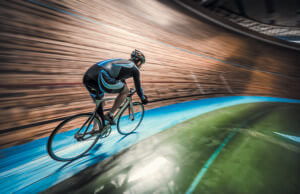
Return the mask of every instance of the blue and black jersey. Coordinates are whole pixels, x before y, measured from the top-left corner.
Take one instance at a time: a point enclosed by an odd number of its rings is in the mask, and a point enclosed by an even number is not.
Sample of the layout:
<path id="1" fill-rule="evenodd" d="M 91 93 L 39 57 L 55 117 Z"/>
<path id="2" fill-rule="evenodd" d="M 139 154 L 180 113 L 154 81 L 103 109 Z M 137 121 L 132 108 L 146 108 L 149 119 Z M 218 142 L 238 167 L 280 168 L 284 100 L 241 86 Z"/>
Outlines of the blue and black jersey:
<path id="1" fill-rule="evenodd" d="M 144 99 L 144 96 L 140 81 L 140 74 L 139 70 L 133 62 L 129 60 L 123 59 L 112 59 L 103 61 L 97 63 L 88 69 L 84 76 L 84 83 L 89 90 L 89 87 L 100 90 L 100 93 L 103 97 L 104 93 L 119 93 L 124 87 L 125 80 L 129 78 L 133 77 L 137 93 L 141 99 Z"/>

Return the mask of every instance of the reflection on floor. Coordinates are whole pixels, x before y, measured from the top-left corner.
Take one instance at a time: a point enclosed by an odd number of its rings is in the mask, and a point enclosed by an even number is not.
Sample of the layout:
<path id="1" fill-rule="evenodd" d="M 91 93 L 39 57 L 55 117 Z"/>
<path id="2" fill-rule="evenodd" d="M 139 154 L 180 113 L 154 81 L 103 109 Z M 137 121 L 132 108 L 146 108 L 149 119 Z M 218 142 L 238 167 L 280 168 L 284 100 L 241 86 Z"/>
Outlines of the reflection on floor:
<path id="1" fill-rule="evenodd" d="M 289 135 L 276 132 L 274 132 L 274 133 L 286 138 L 294 141 L 298 143 L 300 143 L 300 137 L 294 136 Z"/>

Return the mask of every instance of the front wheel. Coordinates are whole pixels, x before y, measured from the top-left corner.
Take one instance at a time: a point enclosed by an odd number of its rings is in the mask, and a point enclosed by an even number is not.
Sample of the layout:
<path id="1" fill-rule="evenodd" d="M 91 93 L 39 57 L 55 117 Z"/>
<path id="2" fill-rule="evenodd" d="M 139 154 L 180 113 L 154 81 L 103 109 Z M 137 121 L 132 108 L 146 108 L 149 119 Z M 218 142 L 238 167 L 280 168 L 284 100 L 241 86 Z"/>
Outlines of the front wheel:
<path id="1" fill-rule="evenodd" d="M 128 105 L 127 108 L 125 108 L 118 119 L 117 124 L 117 128 L 120 134 L 125 135 L 127 135 L 131 133 L 137 129 L 141 123 L 143 119 L 144 115 L 144 107 L 142 103 L 138 102 L 134 102 L 133 104 L 132 102 L 132 106 Z"/>
<path id="2" fill-rule="evenodd" d="M 82 156 L 92 148 L 100 137 L 98 133 L 92 133 L 95 132 L 91 130 L 99 131 L 102 127 L 102 122 L 95 115 L 94 118 L 92 113 L 85 113 L 81 114 L 77 114 L 65 120 L 57 126 L 50 136 L 48 140 L 47 146 L 47 150 L 49 154 L 54 160 L 61 161 L 71 161 L 78 158 Z M 87 132 L 84 134 L 85 130 Z"/>

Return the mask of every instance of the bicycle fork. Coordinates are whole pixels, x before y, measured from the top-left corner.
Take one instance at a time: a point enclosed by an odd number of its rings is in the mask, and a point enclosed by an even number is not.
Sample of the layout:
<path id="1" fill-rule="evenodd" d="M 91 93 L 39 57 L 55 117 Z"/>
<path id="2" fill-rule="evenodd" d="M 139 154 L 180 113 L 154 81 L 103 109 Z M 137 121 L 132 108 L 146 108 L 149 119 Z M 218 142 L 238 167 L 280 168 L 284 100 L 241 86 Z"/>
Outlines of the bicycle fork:
<path id="1" fill-rule="evenodd" d="M 129 118 L 133 121 L 134 120 L 134 116 L 133 103 L 130 101 L 128 109 L 129 111 Z"/>

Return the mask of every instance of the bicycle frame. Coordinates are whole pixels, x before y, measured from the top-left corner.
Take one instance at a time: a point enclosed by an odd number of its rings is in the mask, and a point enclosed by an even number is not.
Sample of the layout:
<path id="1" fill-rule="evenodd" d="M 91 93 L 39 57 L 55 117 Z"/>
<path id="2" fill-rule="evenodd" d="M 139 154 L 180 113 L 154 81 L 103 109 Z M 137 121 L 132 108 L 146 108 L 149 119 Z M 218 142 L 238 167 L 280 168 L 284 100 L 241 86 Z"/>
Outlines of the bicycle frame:
<path id="1" fill-rule="evenodd" d="M 128 105 L 131 107 L 129 107 L 133 114 L 133 110 L 132 97 L 128 96 L 127 96 L 125 100 L 125 102 L 120 108 L 120 109 L 114 117 L 114 121 L 116 121 L 120 116 L 124 109 L 126 109 Z M 105 98 L 107 99 L 100 100 L 96 100 L 96 105 L 97 103 L 96 110 L 97 110 L 101 103 L 105 101 L 113 100 L 116 98 Z"/>
<path id="2" fill-rule="evenodd" d="M 88 130 L 92 122 L 96 115 L 96 113 L 98 109 L 102 102 L 113 100 L 116 98 L 105 98 L 107 99 L 96 100 L 96 106 L 95 111 L 94 111 L 92 116 L 86 121 L 85 122 L 77 132 L 75 135 L 75 136 L 77 135 L 78 136 L 83 127 L 88 123 L 88 124 L 83 134 L 83 136 L 87 134 L 87 130 Z M 133 108 L 132 98 L 131 96 L 127 96 L 125 100 L 125 102 L 120 108 L 120 109 L 114 117 L 114 121 L 116 121 L 120 116 L 124 109 L 126 109 L 129 104 L 129 118 L 132 113 L 133 118 L 130 119 L 134 119 L 134 115 Z"/>
<path id="3" fill-rule="evenodd" d="M 120 116 L 124 109 L 126 109 L 129 104 L 129 107 L 132 113 L 133 113 L 133 109 L 132 98 L 130 97 L 126 97 L 125 103 L 123 105 L 114 117 L 114 121 L 116 121 Z"/>

